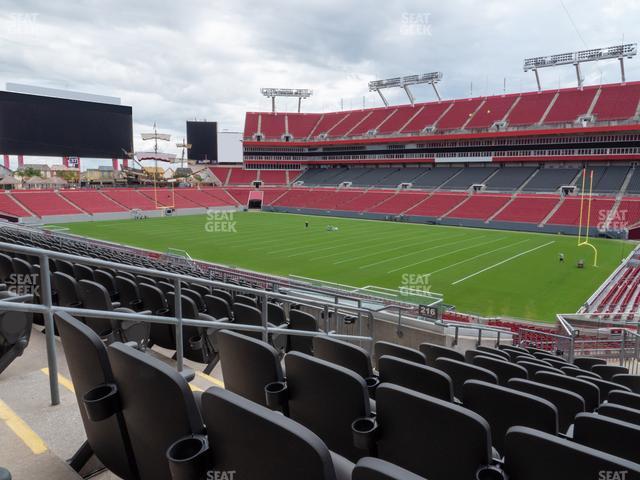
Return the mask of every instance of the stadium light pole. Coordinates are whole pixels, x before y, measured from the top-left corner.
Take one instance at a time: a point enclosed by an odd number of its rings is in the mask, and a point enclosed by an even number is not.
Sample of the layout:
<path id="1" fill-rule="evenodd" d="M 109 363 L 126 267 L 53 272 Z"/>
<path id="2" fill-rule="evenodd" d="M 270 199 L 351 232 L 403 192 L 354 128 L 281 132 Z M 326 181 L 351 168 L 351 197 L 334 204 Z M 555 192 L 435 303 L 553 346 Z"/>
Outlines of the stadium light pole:
<path id="1" fill-rule="evenodd" d="M 443 75 L 441 72 L 433 72 L 423 74 L 392 78 L 388 79 L 371 81 L 368 85 L 370 91 L 374 91 L 378 93 L 382 100 L 385 106 L 389 105 L 385 96 L 383 95 L 382 90 L 388 88 L 403 88 L 409 99 L 411 105 L 415 105 L 415 99 L 409 87 L 412 85 L 425 84 L 430 84 L 433 88 L 439 102 L 442 99 L 436 86 L 442 79 Z"/>
<path id="2" fill-rule="evenodd" d="M 276 97 L 291 97 L 298 98 L 298 114 L 301 110 L 301 101 L 312 96 L 313 95 L 313 91 L 309 89 L 296 89 L 274 88 L 261 88 L 260 90 L 262 95 L 266 97 L 271 98 L 272 104 L 272 112 L 275 113 L 276 111 L 276 106 L 275 101 Z"/>
<path id="3" fill-rule="evenodd" d="M 626 80 L 625 76 L 624 61 L 625 58 L 630 59 L 637 55 L 637 43 L 632 43 L 602 48 L 586 50 L 540 57 L 525 58 L 522 69 L 526 72 L 532 70 L 535 74 L 538 90 L 541 91 L 541 85 L 538 70 L 542 68 L 552 67 L 566 65 L 574 65 L 576 72 L 579 89 L 583 87 L 584 78 L 582 76 L 580 66 L 581 63 L 591 62 L 610 59 L 618 59 L 620 64 L 621 78 L 623 84 Z"/>

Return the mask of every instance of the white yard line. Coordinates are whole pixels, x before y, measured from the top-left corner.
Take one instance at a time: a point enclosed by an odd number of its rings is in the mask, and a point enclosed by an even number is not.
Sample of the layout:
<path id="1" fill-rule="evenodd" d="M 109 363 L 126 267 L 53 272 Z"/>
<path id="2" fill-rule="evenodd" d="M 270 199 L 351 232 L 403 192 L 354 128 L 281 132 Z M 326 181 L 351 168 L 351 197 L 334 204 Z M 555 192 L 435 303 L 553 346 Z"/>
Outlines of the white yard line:
<path id="1" fill-rule="evenodd" d="M 425 239 L 418 242 L 412 242 L 412 243 L 394 247 L 395 248 L 384 250 L 378 251 L 364 255 L 340 260 L 334 263 L 335 265 L 373 256 L 376 256 L 383 253 L 387 253 L 393 251 L 400 250 L 416 246 L 424 245 L 428 245 L 434 242 L 448 237 L 448 234 L 435 238 Z M 354 251 L 362 251 L 362 248 L 359 249 Z M 339 252 L 342 253 L 347 253 L 345 252 Z"/>
<path id="2" fill-rule="evenodd" d="M 419 250 L 395 257 L 384 259 L 380 261 L 365 265 L 359 267 L 359 269 L 363 269 L 380 264 L 393 261 L 402 258 L 426 251 L 444 247 L 454 244 L 476 239 L 483 238 L 486 236 L 479 236 L 481 237 L 471 238 L 472 239 L 467 238 L 456 242 L 452 242 L 444 244 L 438 245 L 424 249 Z M 463 234 L 449 238 L 454 238 L 463 236 L 467 236 L 467 234 Z"/>
<path id="3" fill-rule="evenodd" d="M 525 251 L 492 265 L 472 274 L 462 278 L 452 283 L 451 285 L 455 285 L 480 274 L 506 263 L 510 261 L 532 252 L 545 247 L 554 243 L 556 241 L 551 241 L 544 244 Z"/>
<path id="4" fill-rule="evenodd" d="M 339 249 L 341 254 L 344 247 L 354 244 L 354 238 L 351 236 L 342 238 L 337 242 L 330 242 L 330 245 L 322 248 L 309 248 L 299 253 L 295 253 L 287 256 L 288 258 L 320 252 L 328 250 L 334 250 Z M 385 238 L 389 236 L 388 234 L 381 234 L 377 235 L 368 237 L 368 240 L 361 244 L 365 244 L 378 241 Z M 360 238 L 355 238 L 355 241 L 360 241 Z M 327 245 L 326 243 L 323 245 Z"/>
<path id="5" fill-rule="evenodd" d="M 468 262 L 489 254 L 508 248 L 511 248 L 515 246 L 526 242 L 531 239 L 526 239 L 521 241 L 501 247 L 469 258 L 446 266 L 428 273 L 429 275 L 440 272 L 455 266 Z"/>
<path id="6" fill-rule="evenodd" d="M 457 253 L 461 251 L 472 249 L 481 246 L 493 243 L 502 240 L 507 237 L 499 237 L 499 238 L 486 242 L 465 247 L 452 251 L 446 252 L 443 254 L 434 257 L 430 257 L 421 261 L 417 262 L 401 267 L 389 271 L 386 273 L 393 273 L 397 271 L 403 270 L 410 267 L 413 267 L 420 264 L 425 263 L 441 258 Z"/>

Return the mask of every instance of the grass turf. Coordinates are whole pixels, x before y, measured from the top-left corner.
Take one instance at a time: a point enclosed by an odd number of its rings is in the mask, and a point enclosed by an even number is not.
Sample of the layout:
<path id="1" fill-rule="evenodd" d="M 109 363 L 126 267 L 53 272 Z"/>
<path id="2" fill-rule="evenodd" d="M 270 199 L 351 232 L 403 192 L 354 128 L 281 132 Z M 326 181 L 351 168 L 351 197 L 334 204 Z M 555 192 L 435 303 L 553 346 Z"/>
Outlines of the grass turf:
<path id="1" fill-rule="evenodd" d="M 175 248 L 186 250 L 193 258 L 286 276 L 291 274 L 361 287 L 371 285 L 395 289 L 403 287 L 422 287 L 423 274 L 428 274 L 431 290 L 444 294 L 445 303 L 455 305 L 459 311 L 490 316 L 498 315 L 550 322 L 555 320 L 555 314 L 575 312 L 633 248 L 632 242 L 598 239 L 591 240 L 598 250 L 598 267 L 593 267 L 593 251 L 587 246 L 577 247 L 577 237 L 556 235 L 333 218 L 272 213 L 247 212 L 213 218 L 203 215 L 65 224 L 71 233 L 159 251 Z M 585 259 L 585 269 L 576 268 L 577 259 Z M 339 227 L 337 232 L 326 231 L 327 224 Z M 565 263 L 559 263 L 559 253 L 564 253 Z"/>

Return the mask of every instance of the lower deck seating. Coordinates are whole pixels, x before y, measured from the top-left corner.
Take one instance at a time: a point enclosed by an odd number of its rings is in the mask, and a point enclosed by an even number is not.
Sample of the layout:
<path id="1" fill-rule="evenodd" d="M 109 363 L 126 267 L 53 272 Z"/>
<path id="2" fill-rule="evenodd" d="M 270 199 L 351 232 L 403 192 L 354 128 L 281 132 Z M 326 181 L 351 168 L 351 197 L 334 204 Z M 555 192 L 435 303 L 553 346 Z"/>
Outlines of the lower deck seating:
<path id="1" fill-rule="evenodd" d="M 82 190 L 61 191 L 60 194 L 88 213 L 95 214 L 93 213 L 120 212 L 127 210 L 104 195 L 100 191 Z"/>
<path id="2" fill-rule="evenodd" d="M 435 193 L 428 198 L 428 199 L 406 212 L 407 215 L 411 215 L 433 217 L 439 217 L 445 214 L 467 198 L 467 194 L 461 193 Z"/>
<path id="3" fill-rule="evenodd" d="M 599 197 L 592 200 L 591 205 L 591 215 L 587 215 L 588 209 L 586 200 L 580 209 L 582 201 L 580 198 L 565 198 L 562 204 L 547 223 L 554 225 L 579 225 L 580 221 L 580 214 L 582 209 L 582 224 L 586 225 L 588 219 L 588 225 L 593 226 L 602 226 L 615 202 L 614 198 L 603 198 Z"/>
<path id="4" fill-rule="evenodd" d="M 71 203 L 66 200 L 55 192 L 49 191 L 15 191 L 10 194 L 38 216 L 58 215 L 81 214 L 82 212 Z"/>
<path id="5" fill-rule="evenodd" d="M 512 196 L 506 195 L 477 194 L 470 197 L 470 198 L 448 214 L 447 217 L 452 218 L 459 218 L 480 219 L 485 220 L 489 218 L 509 201 Z"/>
<path id="6" fill-rule="evenodd" d="M 9 215 L 17 217 L 28 217 L 32 215 L 26 210 L 8 193 L 0 192 L 0 213 Z"/>
<path id="7" fill-rule="evenodd" d="M 541 195 L 537 196 L 531 195 L 518 195 L 507 207 L 494 218 L 495 221 L 520 222 L 538 224 L 544 220 L 560 199 L 556 196 L 547 196 Z"/>

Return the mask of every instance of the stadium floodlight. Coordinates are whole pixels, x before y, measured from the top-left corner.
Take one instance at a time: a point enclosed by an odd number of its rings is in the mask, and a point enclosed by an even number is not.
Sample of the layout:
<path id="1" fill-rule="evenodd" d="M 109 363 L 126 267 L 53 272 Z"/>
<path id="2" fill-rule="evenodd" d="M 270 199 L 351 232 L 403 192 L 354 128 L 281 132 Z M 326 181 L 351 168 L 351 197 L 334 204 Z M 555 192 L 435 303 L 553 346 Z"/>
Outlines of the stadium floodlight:
<path id="1" fill-rule="evenodd" d="M 298 114 L 301 110 L 301 100 L 311 97 L 313 95 L 313 91 L 309 89 L 297 89 L 275 88 L 261 88 L 260 90 L 262 95 L 266 97 L 271 98 L 272 102 L 272 112 L 276 113 L 275 112 L 275 97 L 298 97 Z"/>
<path id="2" fill-rule="evenodd" d="M 524 60 L 523 68 L 525 72 L 530 70 L 534 71 L 539 92 L 541 88 L 538 69 L 542 68 L 559 66 L 564 65 L 574 65 L 575 67 L 579 87 L 582 88 L 583 84 L 583 80 L 580 69 L 580 63 L 611 59 L 618 59 L 620 63 L 621 77 L 621 81 L 625 83 L 624 59 L 634 57 L 637 53 L 637 43 L 625 44 L 603 48 L 586 50 L 541 57 L 537 57 L 529 58 Z"/>
<path id="3" fill-rule="evenodd" d="M 443 75 L 441 72 L 432 72 L 429 73 L 399 77 L 381 80 L 377 80 L 369 82 L 369 91 L 376 91 L 380 96 L 385 106 L 388 106 L 388 101 L 380 90 L 387 88 L 403 88 L 405 91 L 412 105 L 416 102 L 409 86 L 420 84 L 431 84 L 438 99 L 438 100 L 442 100 L 436 86 L 442 79 Z"/>

